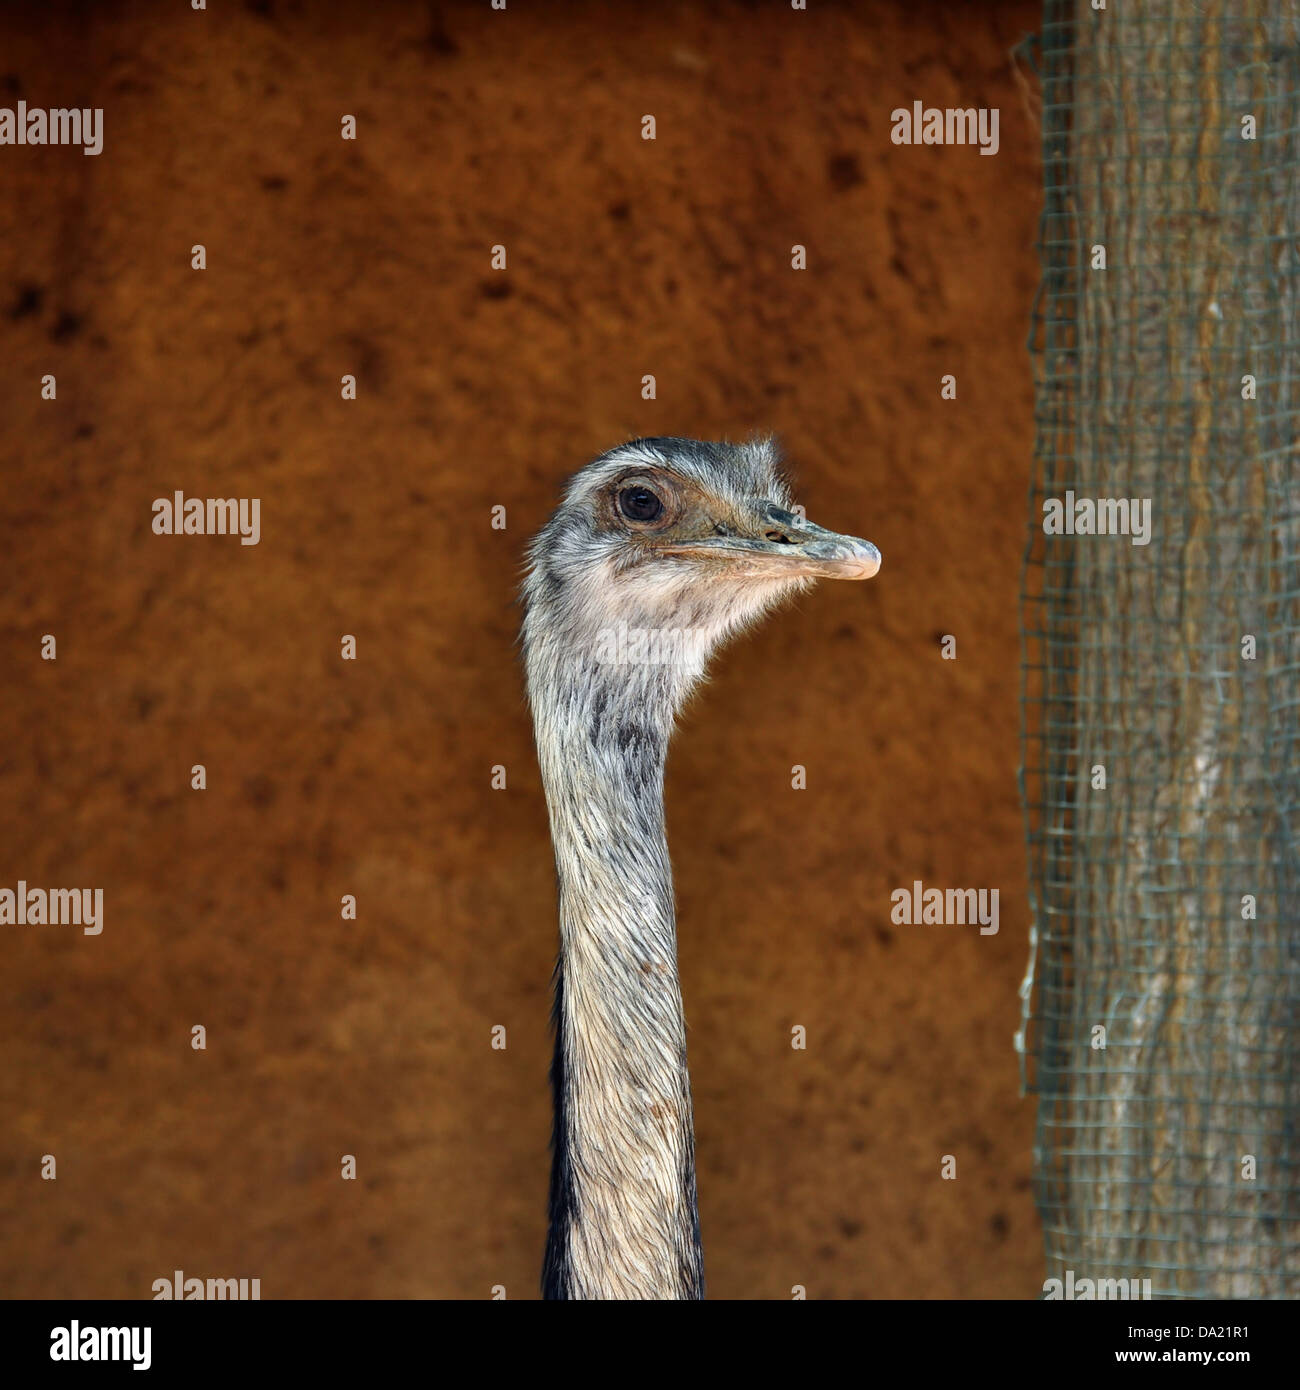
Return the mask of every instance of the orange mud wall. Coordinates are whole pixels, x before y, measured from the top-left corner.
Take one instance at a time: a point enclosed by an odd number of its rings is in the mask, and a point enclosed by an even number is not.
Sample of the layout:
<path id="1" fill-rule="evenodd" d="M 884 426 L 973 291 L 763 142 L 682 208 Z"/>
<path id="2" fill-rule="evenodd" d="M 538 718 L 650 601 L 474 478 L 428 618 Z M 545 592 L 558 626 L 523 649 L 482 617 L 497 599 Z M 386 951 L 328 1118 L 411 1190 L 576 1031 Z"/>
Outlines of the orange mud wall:
<path id="1" fill-rule="evenodd" d="M 571 469 L 629 435 L 780 433 L 811 518 L 874 539 L 885 561 L 871 585 L 824 585 L 724 652 L 673 744 L 667 791 L 697 1125 L 701 1214 L 711 1296 L 752 1298 L 1034 1297 L 1042 1254 L 1029 1183 L 1033 1115 L 1012 1050 L 1026 950 L 1025 858 L 1017 793 L 1018 581 L 1033 423 L 1025 331 L 1036 278 L 1037 138 L 1007 53 L 1039 19 L 1035 3 L 552 5 L 254 4 L 7 7 L 0 19 L 0 105 L 104 107 L 104 150 L 0 147 L 2 816 L 0 883 L 103 888 L 104 928 L 0 927 L 0 1294 L 145 1298 L 161 1276 L 259 1277 L 263 1297 L 535 1297 L 544 1231 L 549 1139 L 549 980 L 555 947 L 553 868 L 514 644 L 522 550 Z M 889 112 L 914 102 L 1000 108 L 1000 152 L 892 145 Z M 893 924 L 890 892 L 914 882 L 1000 889 L 1000 932 Z M 152 534 L 152 502 L 174 494 L 261 498 L 261 542 Z"/>

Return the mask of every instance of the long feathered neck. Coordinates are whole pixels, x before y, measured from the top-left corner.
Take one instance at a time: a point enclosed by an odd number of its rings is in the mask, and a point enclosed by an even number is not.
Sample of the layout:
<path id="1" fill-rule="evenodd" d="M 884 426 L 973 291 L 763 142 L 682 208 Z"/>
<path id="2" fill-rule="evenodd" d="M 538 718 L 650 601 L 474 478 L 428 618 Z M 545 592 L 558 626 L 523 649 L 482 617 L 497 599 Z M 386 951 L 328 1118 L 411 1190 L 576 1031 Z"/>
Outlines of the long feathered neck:
<path id="1" fill-rule="evenodd" d="M 663 766 L 676 707 L 693 677 L 679 668 L 611 664 L 536 641 L 528 650 L 529 688 L 559 879 L 560 954 L 556 972 L 554 1089 L 555 1122 L 549 1233 L 543 1276 L 544 1296 L 561 1299 L 675 1299 L 703 1297 L 703 1275 L 697 1211 L 692 1119 L 682 1002 L 677 967 L 674 901 L 663 814 Z"/>

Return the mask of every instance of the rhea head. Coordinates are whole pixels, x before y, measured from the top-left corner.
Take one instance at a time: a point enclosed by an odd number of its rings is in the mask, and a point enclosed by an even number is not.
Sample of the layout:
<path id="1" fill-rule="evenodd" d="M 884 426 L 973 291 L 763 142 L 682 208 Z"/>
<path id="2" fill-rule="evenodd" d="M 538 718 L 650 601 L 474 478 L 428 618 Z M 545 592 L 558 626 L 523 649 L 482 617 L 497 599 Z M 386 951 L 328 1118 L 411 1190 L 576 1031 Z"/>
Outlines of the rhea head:
<path id="1" fill-rule="evenodd" d="M 702 672 L 710 652 L 724 639 L 818 578 L 867 580 L 880 568 L 880 553 L 872 543 L 822 528 L 796 514 L 774 441 L 766 438 L 736 445 L 671 438 L 635 439 L 599 457 L 572 478 L 556 511 L 533 542 L 524 594 L 528 610 L 523 629 L 531 682 L 560 680 L 577 665 L 601 664 L 615 631 L 685 634 L 673 671 L 656 670 L 659 689 L 674 707 Z M 634 684 L 639 672 L 629 668 L 623 677 Z"/>

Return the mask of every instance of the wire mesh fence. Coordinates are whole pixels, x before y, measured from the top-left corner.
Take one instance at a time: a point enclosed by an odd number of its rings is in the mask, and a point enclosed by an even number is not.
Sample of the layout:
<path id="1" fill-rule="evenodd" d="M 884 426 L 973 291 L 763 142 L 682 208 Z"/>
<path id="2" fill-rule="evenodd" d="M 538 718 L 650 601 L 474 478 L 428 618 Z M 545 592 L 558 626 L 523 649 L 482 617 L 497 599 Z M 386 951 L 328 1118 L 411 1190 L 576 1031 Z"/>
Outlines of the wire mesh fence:
<path id="1" fill-rule="evenodd" d="M 1300 0 L 1114 0 L 1102 11 L 1087 0 L 1047 0 L 1040 49 L 1045 200 L 1040 237 L 1042 277 L 1030 342 L 1036 377 L 1036 460 L 1023 588 L 1023 767 L 1033 927 L 1021 1047 L 1039 1107 L 1034 1169 L 1050 1278 L 1150 1280 L 1150 1296 L 1283 1298 L 1300 1296 L 1300 559 L 1297 206 L 1300 189 Z"/>

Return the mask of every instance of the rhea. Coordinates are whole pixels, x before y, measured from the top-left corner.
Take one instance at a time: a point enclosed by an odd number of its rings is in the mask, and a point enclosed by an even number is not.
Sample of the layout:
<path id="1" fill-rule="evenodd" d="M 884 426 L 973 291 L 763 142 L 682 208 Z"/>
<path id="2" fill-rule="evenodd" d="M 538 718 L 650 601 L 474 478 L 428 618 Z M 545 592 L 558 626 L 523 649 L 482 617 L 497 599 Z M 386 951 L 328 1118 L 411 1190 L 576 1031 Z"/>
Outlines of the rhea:
<path id="1" fill-rule="evenodd" d="M 676 715 L 718 644 L 818 578 L 868 579 L 879 569 L 880 553 L 868 542 L 828 531 L 797 516 L 771 440 L 734 444 L 643 438 L 615 448 L 579 471 L 530 548 L 522 635 L 527 684 L 558 876 L 560 948 L 555 977 L 554 1127 L 549 1230 L 542 1279 L 544 1297 L 558 1299 L 696 1299 L 704 1289 L 683 1004 L 678 976 L 674 895 L 665 833 L 663 791 L 666 751 Z"/>

